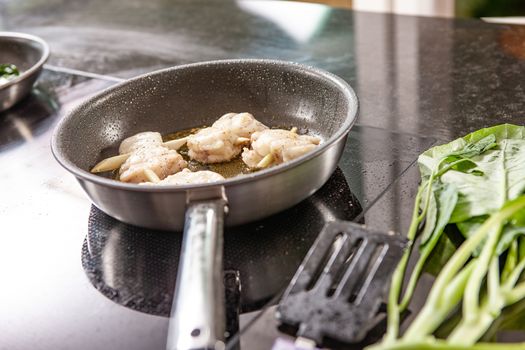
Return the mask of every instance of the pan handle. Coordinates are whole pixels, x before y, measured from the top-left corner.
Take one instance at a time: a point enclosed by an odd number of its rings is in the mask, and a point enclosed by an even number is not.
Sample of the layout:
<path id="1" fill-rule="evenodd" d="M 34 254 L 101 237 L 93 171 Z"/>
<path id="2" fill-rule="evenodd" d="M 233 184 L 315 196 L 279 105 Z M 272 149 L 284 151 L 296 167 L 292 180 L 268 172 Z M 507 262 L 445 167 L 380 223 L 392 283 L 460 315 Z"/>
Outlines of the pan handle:
<path id="1" fill-rule="evenodd" d="M 182 249 L 177 279 L 177 284 L 171 314 L 168 332 L 167 350 L 219 349 L 224 347 L 225 318 L 224 309 L 224 288 L 222 275 L 223 235 L 223 226 L 224 216 L 227 209 L 225 197 L 215 199 L 189 201 L 186 213 Z"/>

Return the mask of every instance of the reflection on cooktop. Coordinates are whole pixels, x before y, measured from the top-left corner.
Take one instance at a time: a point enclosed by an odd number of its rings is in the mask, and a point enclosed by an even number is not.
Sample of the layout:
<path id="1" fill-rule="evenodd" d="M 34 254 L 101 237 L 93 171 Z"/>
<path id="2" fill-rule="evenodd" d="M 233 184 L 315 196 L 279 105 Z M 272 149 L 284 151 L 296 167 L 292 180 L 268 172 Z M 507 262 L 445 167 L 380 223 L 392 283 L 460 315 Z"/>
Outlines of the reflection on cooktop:
<path id="1" fill-rule="evenodd" d="M 325 223 L 335 219 L 352 220 L 362 211 L 361 206 L 351 191 L 339 167 L 326 184 L 316 193 L 296 206 L 269 218 L 245 225 L 226 229 L 225 236 L 224 269 L 239 272 L 241 287 L 240 302 L 242 313 L 258 309 L 286 286 L 313 242 Z M 125 224 L 112 218 L 93 206 L 90 215 L 88 225 L 88 233 L 82 249 L 82 264 L 91 283 L 105 296 L 117 303 L 136 310 L 157 315 L 168 316 L 170 312 L 179 258 L 182 233 L 149 230 Z"/>
<path id="2" fill-rule="evenodd" d="M 6 111 L 0 113 L 0 150 L 13 146 L 21 142 L 30 140 L 41 132 L 47 130 L 47 126 L 53 122 L 53 118 L 49 118 L 54 115 L 57 109 L 57 103 L 48 95 L 43 91 L 35 88 L 30 94 L 19 103 Z"/>

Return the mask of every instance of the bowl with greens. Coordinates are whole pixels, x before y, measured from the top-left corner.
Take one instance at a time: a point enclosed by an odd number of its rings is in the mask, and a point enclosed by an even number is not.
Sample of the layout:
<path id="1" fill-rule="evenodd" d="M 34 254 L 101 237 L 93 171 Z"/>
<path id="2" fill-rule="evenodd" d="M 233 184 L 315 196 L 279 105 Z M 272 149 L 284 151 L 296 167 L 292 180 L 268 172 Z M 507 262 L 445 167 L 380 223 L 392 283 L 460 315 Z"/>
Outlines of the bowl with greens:
<path id="1" fill-rule="evenodd" d="M 44 64 L 49 56 L 49 47 L 46 42 L 35 36 L 27 34 L 10 32 L 0 32 L 0 112 L 5 110 L 11 107 L 24 98 L 31 90 L 41 71 Z"/>

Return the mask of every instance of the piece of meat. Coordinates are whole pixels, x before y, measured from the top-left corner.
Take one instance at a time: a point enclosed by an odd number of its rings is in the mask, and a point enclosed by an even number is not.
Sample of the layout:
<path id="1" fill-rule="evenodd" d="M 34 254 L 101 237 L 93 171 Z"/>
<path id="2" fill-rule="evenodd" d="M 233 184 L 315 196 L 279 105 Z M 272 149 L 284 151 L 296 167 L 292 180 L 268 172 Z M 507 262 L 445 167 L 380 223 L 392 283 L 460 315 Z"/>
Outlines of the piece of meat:
<path id="1" fill-rule="evenodd" d="M 157 146 L 161 146 L 163 142 L 161 134 L 157 132 L 142 132 L 127 138 L 121 142 L 119 149 L 119 154 L 123 154 L 130 153 L 140 148 Z"/>
<path id="2" fill-rule="evenodd" d="M 253 168 L 266 167 L 270 165 L 276 165 L 299 157 L 313 150 L 321 141 L 318 137 L 307 135 L 299 135 L 292 131 L 277 129 L 270 129 L 254 133 L 251 137 L 251 149 L 245 148 L 242 154 L 242 159 L 248 167 Z M 267 164 L 261 165 L 260 163 L 264 158 L 269 159 Z M 270 159 L 266 156 L 271 155 Z"/>
<path id="3" fill-rule="evenodd" d="M 224 115 L 220 118 L 210 127 L 202 129 L 195 134 L 189 136 L 187 143 L 190 158 L 205 164 L 229 161 L 237 156 L 241 153 L 243 144 L 249 141 L 250 136 L 255 132 L 267 129 L 265 125 L 256 120 L 250 113 L 229 113 Z"/>
<path id="4" fill-rule="evenodd" d="M 143 132 L 126 139 L 121 144 L 119 148 L 119 154 L 131 153 L 128 159 L 121 165 L 119 175 L 120 180 L 124 182 L 140 183 L 145 182 L 150 180 L 146 173 L 148 169 L 154 173 L 159 179 L 163 179 L 170 175 L 178 172 L 187 167 L 187 163 L 177 151 L 169 149 L 163 146 L 161 134 L 154 132 Z"/>
<path id="5" fill-rule="evenodd" d="M 159 182 L 155 183 L 149 182 L 143 184 L 150 185 L 176 185 L 199 184 L 208 183 L 220 181 L 226 179 L 218 173 L 211 171 L 205 170 L 201 171 L 193 172 L 188 169 L 183 169 L 182 171 L 167 177 L 163 180 Z"/>
<path id="6" fill-rule="evenodd" d="M 241 152 L 242 148 L 242 143 L 240 144 L 236 142 L 237 136 L 226 130 L 211 127 L 202 129 L 188 138 L 187 145 L 189 150 L 188 154 L 190 158 L 199 162 L 207 164 L 212 163 L 217 163 L 231 160 Z"/>
<path id="7" fill-rule="evenodd" d="M 229 113 L 224 115 L 211 125 L 212 127 L 224 130 L 227 130 L 238 137 L 250 138 L 254 132 L 261 131 L 269 128 L 254 118 L 252 114 L 244 112 L 245 113 Z"/>

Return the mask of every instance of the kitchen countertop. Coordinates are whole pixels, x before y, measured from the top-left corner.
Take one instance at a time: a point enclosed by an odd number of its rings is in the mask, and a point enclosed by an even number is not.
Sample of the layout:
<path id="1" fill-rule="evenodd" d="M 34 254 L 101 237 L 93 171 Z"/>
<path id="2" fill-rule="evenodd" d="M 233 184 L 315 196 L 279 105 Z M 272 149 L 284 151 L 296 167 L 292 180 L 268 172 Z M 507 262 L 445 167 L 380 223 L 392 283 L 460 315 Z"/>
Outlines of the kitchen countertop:
<path id="1" fill-rule="evenodd" d="M 67 1 L 0 0 L 0 29 L 21 31 L 39 35 L 50 43 L 52 54 L 49 65 L 126 78 L 155 69 L 191 62 L 215 59 L 249 57 L 282 59 L 318 66 L 341 76 L 356 88 L 361 104 L 360 123 L 374 126 L 449 139 L 486 125 L 501 122 L 520 122 L 525 116 L 522 104 L 525 98 L 522 74 L 525 70 L 525 26 L 489 24 L 478 20 L 458 20 L 364 13 L 332 8 L 323 5 L 276 1 L 184 0 L 173 1 L 111 0 Z"/>
<path id="2" fill-rule="evenodd" d="M 25 102 L 0 116 L 0 271 L 4 282 L 0 292 L 0 349 L 55 348 L 106 348 L 119 349 L 164 348 L 167 318 L 139 313 L 100 297 L 100 293 L 92 287 L 81 267 L 80 252 L 85 241 L 90 205 L 73 178 L 53 161 L 49 149 L 49 138 L 56 121 L 82 98 L 123 79 L 156 69 L 192 62 L 215 59 L 250 57 L 290 60 L 323 68 L 342 77 L 354 87 L 360 99 L 359 125 L 352 132 L 340 166 L 351 188 L 363 207 L 362 218 L 374 228 L 402 232 L 406 230 L 418 176 L 414 162 L 418 154 L 436 142 L 444 142 L 479 128 L 505 122 L 522 123 L 525 119 L 525 27 L 484 23 L 476 20 L 453 20 L 354 12 L 321 5 L 280 1 L 239 1 L 89 0 L 0 0 L 0 30 L 21 31 L 40 36 L 50 44 L 52 54 L 36 90 Z M 276 335 L 275 324 L 271 311 L 243 315 L 241 345 L 250 344 L 249 349 L 267 349 Z M 258 322 L 248 323 L 253 316 Z"/>

